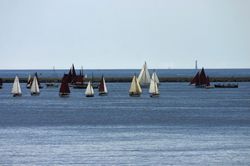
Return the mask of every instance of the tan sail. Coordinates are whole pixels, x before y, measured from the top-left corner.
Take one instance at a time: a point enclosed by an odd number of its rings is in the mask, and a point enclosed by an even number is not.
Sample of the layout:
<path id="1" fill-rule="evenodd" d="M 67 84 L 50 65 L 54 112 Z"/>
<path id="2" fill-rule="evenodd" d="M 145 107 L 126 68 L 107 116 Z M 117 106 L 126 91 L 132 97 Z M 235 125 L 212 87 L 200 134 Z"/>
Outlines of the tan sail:
<path id="1" fill-rule="evenodd" d="M 135 75 L 132 80 L 131 85 L 129 91 L 129 95 L 132 96 L 140 96 L 140 95 L 142 92 L 142 90 L 138 81 Z"/>

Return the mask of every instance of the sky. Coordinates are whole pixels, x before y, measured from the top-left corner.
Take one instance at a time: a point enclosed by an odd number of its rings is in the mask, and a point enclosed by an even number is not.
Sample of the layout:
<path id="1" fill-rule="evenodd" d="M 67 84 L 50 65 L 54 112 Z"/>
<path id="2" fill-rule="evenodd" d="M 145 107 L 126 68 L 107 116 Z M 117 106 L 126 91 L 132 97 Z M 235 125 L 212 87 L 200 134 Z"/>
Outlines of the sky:
<path id="1" fill-rule="evenodd" d="M 141 68 L 145 60 L 150 68 L 194 68 L 195 64 L 195 60 L 198 60 L 198 66 L 208 68 L 250 68 L 250 0 L 0 0 L 0 69 L 52 69 L 53 65 L 57 69 L 68 69 L 73 62 L 77 68 L 83 67 L 85 69 L 132 69 Z"/>

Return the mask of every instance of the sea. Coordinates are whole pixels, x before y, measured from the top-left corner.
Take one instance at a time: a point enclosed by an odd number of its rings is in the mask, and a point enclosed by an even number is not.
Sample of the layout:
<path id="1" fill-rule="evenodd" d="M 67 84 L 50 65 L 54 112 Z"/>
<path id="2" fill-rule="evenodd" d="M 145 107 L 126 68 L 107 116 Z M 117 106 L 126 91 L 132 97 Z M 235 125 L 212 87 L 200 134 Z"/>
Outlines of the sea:
<path id="1" fill-rule="evenodd" d="M 84 89 L 72 89 L 69 97 L 59 98 L 59 88 L 48 88 L 44 85 L 39 96 L 31 96 L 29 89 L 25 89 L 25 84 L 21 83 L 22 97 L 14 97 L 10 94 L 12 83 L 4 83 L 0 93 L 0 166 L 7 166 L 11 165 L 22 166 L 44 165 L 48 166 L 55 165 L 63 166 L 74 165 L 203 165 L 250 165 L 250 82 L 239 82 L 239 88 L 227 89 L 204 89 L 196 88 L 185 83 L 165 83 L 159 85 L 160 94 L 159 98 L 149 98 L 148 89 L 143 89 L 142 97 L 129 97 L 128 92 L 130 83 L 107 83 L 109 94 L 105 96 L 99 96 L 96 88 L 94 98 L 85 98 Z M 206 71 L 209 75 L 222 76 L 250 76 L 250 69 L 240 69 L 243 71 L 229 69 L 233 72 L 211 69 Z M 0 77 L 11 77 L 17 74 L 25 76 L 34 71 L 22 70 L 0 70 Z M 159 74 L 174 75 L 195 75 L 195 70 L 188 71 L 171 69 L 165 71 L 159 70 Z M 117 71 L 86 70 L 87 74 L 93 75 L 103 74 L 113 76 L 120 76 Z M 121 75 L 127 76 L 140 70 L 122 70 Z M 51 71 L 39 70 L 42 75 L 50 75 Z"/>

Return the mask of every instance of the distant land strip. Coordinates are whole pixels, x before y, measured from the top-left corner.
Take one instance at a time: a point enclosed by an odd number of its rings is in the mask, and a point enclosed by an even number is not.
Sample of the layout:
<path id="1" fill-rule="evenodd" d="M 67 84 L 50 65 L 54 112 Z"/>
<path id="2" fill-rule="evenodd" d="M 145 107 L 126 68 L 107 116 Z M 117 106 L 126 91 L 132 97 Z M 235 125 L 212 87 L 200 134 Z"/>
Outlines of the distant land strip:
<path id="1" fill-rule="evenodd" d="M 210 82 L 250 82 L 250 77 L 210 77 Z M 192 79 L 192 77 L 159 77 L 160 82 L 190 82 Z M 133 77 L 105 77 L 106 82 L 111 82 L 120 83 L 131 82 L 132 78 Z M 39 79 L 41 83 L 52 82 L 61 82 L 61 78 L 49 78 L 41 77 Z M 13 83 L 14 79 L 15 78 L 2 78 L 3 82 L 6 83 Z M 94 82 L 99 82 L 101 78 L 93 77 L 95 78 L 86 78 L 85 80 L 86 82 L 90 80 L 91 80 Z M 27 78 L 19 78 L 19 79 L 21 83 L 25 83 L 27 82 Z"/>

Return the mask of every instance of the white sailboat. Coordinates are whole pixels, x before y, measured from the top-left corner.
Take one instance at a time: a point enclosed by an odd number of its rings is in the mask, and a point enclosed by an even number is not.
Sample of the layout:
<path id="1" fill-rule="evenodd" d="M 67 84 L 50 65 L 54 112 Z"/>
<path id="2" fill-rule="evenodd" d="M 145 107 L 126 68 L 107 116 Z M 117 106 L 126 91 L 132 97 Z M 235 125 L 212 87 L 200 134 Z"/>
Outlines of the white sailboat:
<path id="1" fill-rule="evenodd" d="M 129 91 L 129 95 L 132 96 L 139 97 L 141 95 L 142 91 L 142 90 L 138 81 L 135 75 L 132 80 L 131 85 Z"/>
<path id="2" fill-rule="evenodd" d="M 31 75 L 29 74 L 26 86 L 26 88 L 30 89 L 32 84 L 32 82 Z"/>
<path id="3" fill-rule="evenodd" d="M 148 87 L 150 83 L 150 76 L 147 66 L 146 62 L 145 62 L 138 77 L 138 80 L 141 86 L 144 87 Z"/>
<path id="4" fill-rule="evenodd" d="M 20 96 L 22 95 L 21 89 L 18 76 L 16 76 L 14 82 L 11 93 L 13 94 L 13 97 Z"/>
<path id="5" fill-rule="evenodd" d="M 85 92 L 86 97 L 94 97 L 94 91 L 91 83 L 89 80 L 88 85 Z"/>
<path id="6" fill-rule="evenodd" d="M 38 84 L 37 78 L 38 77 L 34 76 L 33 81 L 31 87 L 31 95 L 39 95 L 40 93 L 39 85 Z"/>
<path id="7" fill-rule="evenodd" d="M 159 95 L 159 91 L 156 77 L 156 73 L 154 72 L 152 75 L 152 76 L 149 89 L 150 97 L 158 97 Z"/>
<path id="8" fill-rule="evenodd" d="M 103 76 L 102 75 L 101 83 L 100 81 L 99 88 L 99 95 L 102 96 L 109 94 L 108 93 L 108 92 L 105 80 Z"/>

